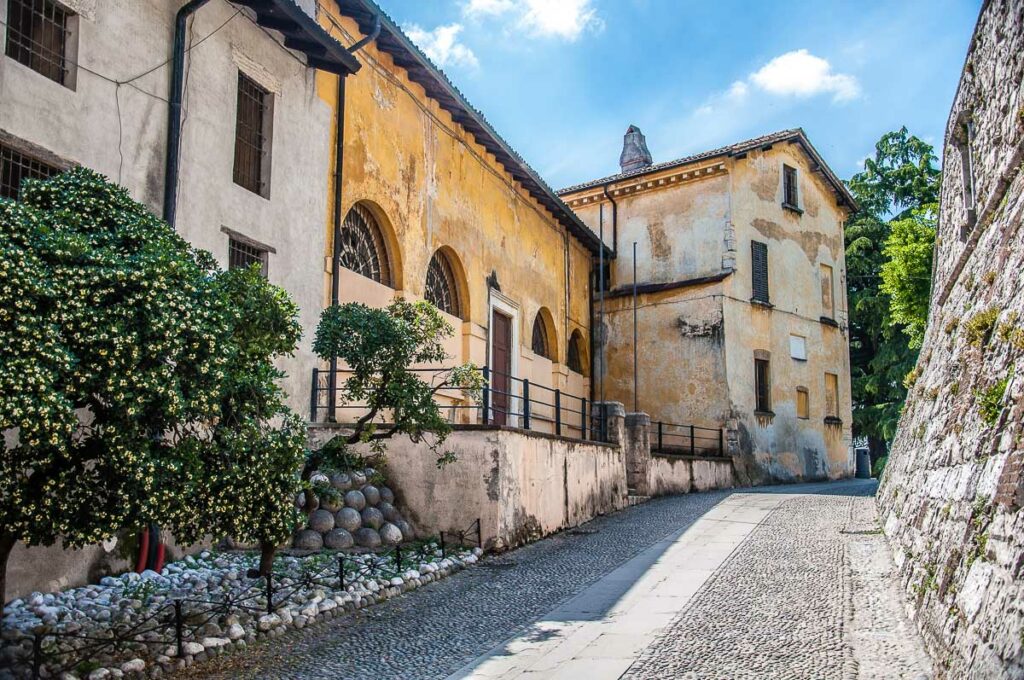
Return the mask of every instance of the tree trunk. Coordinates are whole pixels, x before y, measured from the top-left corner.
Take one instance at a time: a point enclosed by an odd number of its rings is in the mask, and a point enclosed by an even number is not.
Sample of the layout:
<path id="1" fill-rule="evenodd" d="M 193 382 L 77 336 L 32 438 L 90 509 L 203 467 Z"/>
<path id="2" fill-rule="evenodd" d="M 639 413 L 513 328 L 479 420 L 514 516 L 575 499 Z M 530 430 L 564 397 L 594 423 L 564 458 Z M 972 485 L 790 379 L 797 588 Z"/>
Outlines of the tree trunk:
<path id="1" fill-rule="evenodd" d="M 6 576 L 8 559 L 17 541 L 16 537 L 12 534 L 0 534 L 0 611 L 6 602 Z"/>
<path id="2" fill-rule="evenodd" d="M 260 544 L 261 555 L 258 570 L 261 577 L 267 576 L 271 573 L 273 562 L 277 547 L 273 542 L 263 541 Z"/>

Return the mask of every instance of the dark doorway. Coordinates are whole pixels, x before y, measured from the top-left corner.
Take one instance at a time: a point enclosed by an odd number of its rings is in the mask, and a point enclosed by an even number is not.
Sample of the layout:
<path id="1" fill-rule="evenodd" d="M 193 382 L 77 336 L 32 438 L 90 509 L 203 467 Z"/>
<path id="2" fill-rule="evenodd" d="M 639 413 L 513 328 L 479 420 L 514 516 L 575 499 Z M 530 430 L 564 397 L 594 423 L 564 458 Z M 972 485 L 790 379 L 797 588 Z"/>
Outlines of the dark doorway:
<path id="1" fill-rule="evenodd" d="M 509 409 L 511 401 L 512 318 L 493 309 L 491 322 L 492 348 L 492 377 L 491 381 L 492 393 L 492 422 L 499 425 L 507 425 L 509 421 Z"/>

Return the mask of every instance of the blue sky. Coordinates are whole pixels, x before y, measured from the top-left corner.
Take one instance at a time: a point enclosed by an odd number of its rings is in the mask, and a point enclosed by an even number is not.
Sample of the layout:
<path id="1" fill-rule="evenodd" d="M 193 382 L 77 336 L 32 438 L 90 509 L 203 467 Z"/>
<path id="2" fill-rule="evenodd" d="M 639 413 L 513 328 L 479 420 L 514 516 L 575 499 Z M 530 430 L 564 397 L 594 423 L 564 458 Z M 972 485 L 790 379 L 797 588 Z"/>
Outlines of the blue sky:
<path id="1" fill-rule="evenodd" d="M 677 0 L 377 0 L 507 139 L 555 189 L 616 172 L 622 136 L 631 122 L 642 127 L 656 163 L 788 127 L 801 126 L 836 173 L 845 179 L 858 170 L 880 134 L 903 125 L 938 148 L 981 0 L 944 0 L 876 2 Z"/>

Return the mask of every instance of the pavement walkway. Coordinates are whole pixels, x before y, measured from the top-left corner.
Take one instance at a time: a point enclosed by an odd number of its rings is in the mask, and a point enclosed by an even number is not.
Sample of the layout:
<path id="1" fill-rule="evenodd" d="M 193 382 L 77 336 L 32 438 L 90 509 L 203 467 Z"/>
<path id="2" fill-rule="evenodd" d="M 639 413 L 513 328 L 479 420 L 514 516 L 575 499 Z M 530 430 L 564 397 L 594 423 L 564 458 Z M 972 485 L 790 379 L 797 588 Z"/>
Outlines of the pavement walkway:
<path id="1" fill-rule="evenodd" d="M 575 678 L 598 680 L 617 678 L 929 678 L 929 659 L 901 607 L 902 596 L 892 578 L 888 549 L 878 529 L 873 500 L 874 481 L 857 481 L 696 494 L 657 499 L 495 558 L 428 587 L 349 617 L 266 641 L 241 654 L 193 667 L 192 677 L 357 678 L 450 679 Z"/>

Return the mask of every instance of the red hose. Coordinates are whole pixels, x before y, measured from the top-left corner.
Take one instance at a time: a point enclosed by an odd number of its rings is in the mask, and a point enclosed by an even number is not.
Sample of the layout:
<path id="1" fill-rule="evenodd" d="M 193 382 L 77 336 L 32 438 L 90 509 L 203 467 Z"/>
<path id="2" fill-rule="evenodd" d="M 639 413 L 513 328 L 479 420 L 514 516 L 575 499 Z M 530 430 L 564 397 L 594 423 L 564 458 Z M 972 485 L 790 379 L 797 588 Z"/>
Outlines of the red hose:
<path id="1" fill-rule="evenodd" d="M 140 573 L 145 570 L 148 559 L 149 547 L 149 530 L 145 530 L 140 533 L 139 541 L 140 541 L 138 557 L 135 568 L 135 573 Z"/>

